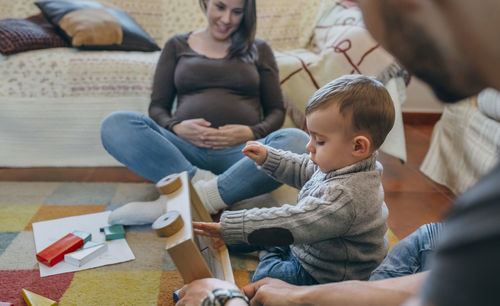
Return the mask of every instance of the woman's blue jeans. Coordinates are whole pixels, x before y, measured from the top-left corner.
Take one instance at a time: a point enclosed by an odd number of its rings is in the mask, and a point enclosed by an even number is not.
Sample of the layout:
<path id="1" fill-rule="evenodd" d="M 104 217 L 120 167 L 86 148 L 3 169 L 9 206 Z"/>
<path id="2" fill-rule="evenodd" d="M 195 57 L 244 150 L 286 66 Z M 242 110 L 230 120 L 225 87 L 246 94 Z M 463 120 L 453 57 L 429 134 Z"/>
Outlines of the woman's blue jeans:
<path id="1" fill-rule="evenodd" d="M 370 280 L 377 280 L 390 278 L 408 275 L 429 270 L 432 256 L 435 250 L 443 225 L 440 223 L 431 223 L 423 225 L 414 232 L 399 242 L 394 246 L 381 264 L 371 273 Z"/>
<path id="2" fill-rule="evenodd" d="M 169 174 L 187 171 L 190 177 L 194 176 L 197 168 L 208 170 L 218 175 L 218 188 L 221 197 L 226 204 L 231 205 L 241 200 L 272 191 L 282 185 L 256 167 L 253 161 L 245 156 L 241 151 L 245 144 L 235 146 L 223 149 L 200 148 L 185 140 L 168 130 L 159 126 L 156 122 L 146 115 L 129 111 L 119 111 L 110 114 L 104 120 L 101 127 L 101 139 L 104 147 L 114 158 L 139 175 L 153 182 L 157 182 Z M 300 129 L 280 129 L 257 141 L 269 146 L 301 154 L 306 152 L 305 146 L 309 140 L 308 135 Z"/>

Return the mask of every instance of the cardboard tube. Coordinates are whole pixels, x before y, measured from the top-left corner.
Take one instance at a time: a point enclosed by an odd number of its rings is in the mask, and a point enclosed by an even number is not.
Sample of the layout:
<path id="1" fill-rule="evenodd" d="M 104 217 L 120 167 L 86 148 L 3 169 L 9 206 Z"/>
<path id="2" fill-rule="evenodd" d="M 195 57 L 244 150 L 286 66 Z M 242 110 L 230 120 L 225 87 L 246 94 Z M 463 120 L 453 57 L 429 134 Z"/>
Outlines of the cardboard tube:
<path id="1" fill-rule="evenodd" d="M 172 210 L 162 215 L 152 224 L 152 228 L 155 230 L 156 234 L 160 237 L 168 237 L 173 235 L 179 231 L 184 225 L 182 217 L 178 211 Z"/>
<path id="2" fill-rule="evenodd" d="M 156 185 L 156 187 L 160 194 L 169 194 L 174 192 L 179 189 L 182 185 L 182 182 L 179 174 L 172 174 L 165 177 L 159 181 Z"/>

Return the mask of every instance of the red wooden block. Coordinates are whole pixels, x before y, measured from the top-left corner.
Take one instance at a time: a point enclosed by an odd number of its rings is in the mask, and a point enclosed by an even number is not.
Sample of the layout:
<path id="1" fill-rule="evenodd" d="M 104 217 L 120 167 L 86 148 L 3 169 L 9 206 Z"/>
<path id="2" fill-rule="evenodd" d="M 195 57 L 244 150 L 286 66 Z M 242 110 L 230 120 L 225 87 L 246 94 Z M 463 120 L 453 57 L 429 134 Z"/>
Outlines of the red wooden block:
<path id="1" fill-rule="evenodd" d="M 81 238 L 71 233 L 70 233 L 65 236 L 43 250 L 36 255 L 38 261 L 50 267 L 54 265 L 64 259 L 64 255 L 68 253 L 73 252 L 84 245 L 84 240 Z"/>

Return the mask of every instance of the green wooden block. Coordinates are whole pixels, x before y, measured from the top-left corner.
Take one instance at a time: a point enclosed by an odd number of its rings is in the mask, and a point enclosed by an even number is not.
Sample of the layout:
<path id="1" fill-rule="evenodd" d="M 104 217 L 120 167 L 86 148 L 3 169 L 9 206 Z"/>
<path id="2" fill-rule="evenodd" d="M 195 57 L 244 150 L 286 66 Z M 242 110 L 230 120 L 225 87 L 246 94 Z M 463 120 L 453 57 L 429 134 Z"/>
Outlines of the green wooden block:
<path id="1" fill-rule="evenodd" d="M 105 236 L 105 240 L 112 240 L 125 238 L 125 230 L 123 226 L 124 225 L 110 225 L 112 226 L 107 226 L 103 228 L 103 229 Z"/>

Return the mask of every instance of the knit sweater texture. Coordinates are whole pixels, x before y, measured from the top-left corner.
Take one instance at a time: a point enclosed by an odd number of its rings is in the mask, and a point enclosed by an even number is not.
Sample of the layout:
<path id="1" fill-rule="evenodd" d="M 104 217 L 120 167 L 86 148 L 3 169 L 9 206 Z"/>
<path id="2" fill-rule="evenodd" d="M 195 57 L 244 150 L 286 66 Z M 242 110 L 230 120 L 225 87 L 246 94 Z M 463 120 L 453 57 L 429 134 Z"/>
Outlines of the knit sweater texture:
<path id="1" fill-rule="evenodd" d="M 388 216 L 388 211 L 384 201 L 384 194 L 381 182 L 382 166 L 376 159 L 377 153 L 373 154 L 368 158 L 340 169 L 324 173 L 310 160 L 308 154 L 300 155 L 267 147 L 268 157 L 260 167 L 266 173 L 279 181 L 300 189 L 296 205 L 285 204 L 279 207 L 267 208 L 257 208 L 235 211 L 225 211 L 221 217 L 221 234 L 227 244 L 243 242 L 263 246 L 291 245 L 291 250 L 304 269 L 320 283 L 334 282 L 357 279 L 366 280 L 387 254 L 388 246 L 386 220 Z"/>

